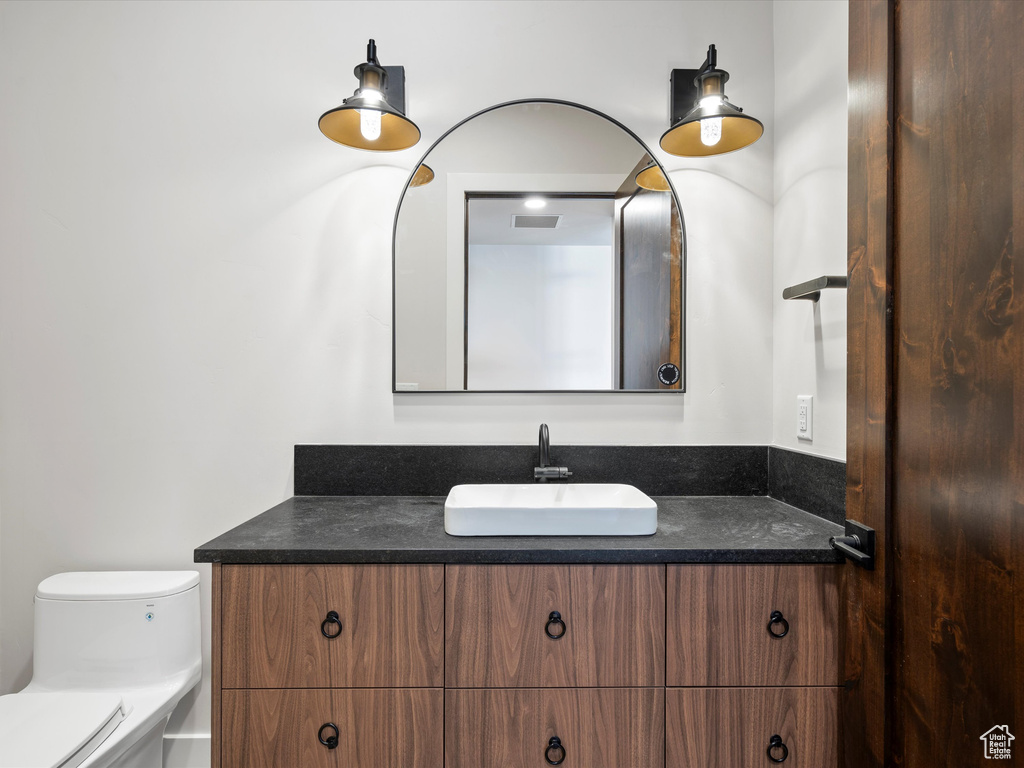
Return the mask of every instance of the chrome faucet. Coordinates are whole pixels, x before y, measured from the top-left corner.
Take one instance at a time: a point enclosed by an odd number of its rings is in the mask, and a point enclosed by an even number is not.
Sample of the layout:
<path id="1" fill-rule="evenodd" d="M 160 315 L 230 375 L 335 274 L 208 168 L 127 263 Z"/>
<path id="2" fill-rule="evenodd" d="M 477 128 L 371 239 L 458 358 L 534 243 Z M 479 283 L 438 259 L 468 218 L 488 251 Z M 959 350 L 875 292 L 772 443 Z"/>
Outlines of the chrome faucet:
<path id="1" fill-rule="evenodd" d="M 548 425 L 541 423 L 539 433 L 538 458 L 538 466 L 534 468 L 534 477 L 537 482 L 546 482 L 550 479 L 565 479 L 572 476 L 572 472 L 566 467 L 558 467 L 550 466 L 550 442 Z"/>

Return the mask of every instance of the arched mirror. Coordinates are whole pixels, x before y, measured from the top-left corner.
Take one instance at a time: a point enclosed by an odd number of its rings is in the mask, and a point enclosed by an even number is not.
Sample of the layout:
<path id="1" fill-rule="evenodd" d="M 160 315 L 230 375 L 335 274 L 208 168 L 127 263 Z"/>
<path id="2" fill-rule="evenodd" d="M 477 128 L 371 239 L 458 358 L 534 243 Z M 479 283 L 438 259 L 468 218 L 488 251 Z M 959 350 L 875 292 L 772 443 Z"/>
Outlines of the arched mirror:
<path id="1" fill-rule="evenodd" d="M 413 173 L 399 203 L 394 232 L 394 355 L 393 388 L 395 392 L 682 391 L 684 387 L 685 240 L 682 214 L 667 175 L 638 137 L 613 119 L 579 104 L 533 99 L 494 106 L 456 125 L 431 147 Z"/>

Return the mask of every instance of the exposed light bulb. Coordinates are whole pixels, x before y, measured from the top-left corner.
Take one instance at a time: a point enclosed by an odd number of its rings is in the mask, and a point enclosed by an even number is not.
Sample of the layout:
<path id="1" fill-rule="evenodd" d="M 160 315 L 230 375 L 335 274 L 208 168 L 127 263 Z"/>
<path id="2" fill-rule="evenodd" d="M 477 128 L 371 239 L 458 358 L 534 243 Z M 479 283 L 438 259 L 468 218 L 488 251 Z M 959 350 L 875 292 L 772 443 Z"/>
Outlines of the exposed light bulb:
<path id="1" fill-rule="evenodd" d="M 700 121 L 700 134 L 701 142 L 707 146 L 714 146 L 720 141 L 722 132 L 722 117 L 715 118 L 705 118 Z"/>
<path id="2" fill-rule="evenodd" d="M 364 109 L 357 110 L 360 116 L 360 130 L 363 137 L 369 141 L 374 141 L 380 137 L 381 129 L 381 112 L 376 110 Z M 358 95 L 366 102 L 378 102 L 383 98 L 381 92 L 373 88 L 364 87 L 359 89 Z"/>
<path id="3" fill-rule="evenodd" d="M 532 197 L 525 200 L 524 204 L 526 208 L 537 209 L 543 208 L 546 206 L 546 202 L 543 198 L 537 197 Z"/>
<path id="4" fill-rule="evenodd" d="M 701 138 L 701 142 L 706 146 L 714 146 L 720 141 L 722 130 L 722 117 L 708 117 L 700 120 Z M 720 96 L 715 95 L 702 98 L 700 102 L 700 107 L 705 110 L 711 109 L 721 105 L 722 99 Z"/>
<path id="5" fill-rule="evenodd" d="M 360 116 L 360 131 L 362 135 L 366 140 L 371 141 L 377 140 L 380 136 L 381 132 L 381 112 L 375 110 L 361 109 L 357 110 Z"/>

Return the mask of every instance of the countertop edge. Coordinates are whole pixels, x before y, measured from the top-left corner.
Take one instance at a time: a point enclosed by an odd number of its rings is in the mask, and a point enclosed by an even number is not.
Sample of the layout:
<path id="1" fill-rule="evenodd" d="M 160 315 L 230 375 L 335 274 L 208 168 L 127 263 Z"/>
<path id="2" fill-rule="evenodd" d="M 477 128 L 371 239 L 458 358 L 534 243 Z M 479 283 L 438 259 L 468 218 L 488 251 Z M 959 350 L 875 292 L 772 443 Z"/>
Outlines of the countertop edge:
<path id="1" fill-rule="evenodd" d="M 396 551 L 391 550 L 365 551 L 326 550 L 320 551 L 304 550 L 293 555 L 283 550 L 195 550 L 195 563 L 251 564 L 609 564 L 840 564 L 844 557 L 831 549 L 794 549 L 744 550 L 625 550 L 617 557 L 605 550 L 568 549 L 564 550 L 520 551 L 511 556 L 507 549 L 492 553 L 477 551 L 440 550 Z"/>
<path id="2" fill-rule="evenodd" d="M 636 547 L 624 537 L 460 537 L 436 534 L 443 529 L 443 497 L 322 497 L 294 496 L 195 549 L 193 562 L 232 564 L 731 564 L 834 564 L 843 562 L 842 555 L 828 547 L 828 536 L 842 533 L 842 527 L 771 497 L 654 497 L 666 516 L 666 527 L 653 536 L 665 535 L 666 541 L 652 541 L 652 537 L 636 537 Z M 400 525 L 377 534 L 365 528 L 363 516 L 379 501 L 383 507 L 397 507 L 406 527 L 404 534 Z M 711 517 L 704 524 L 705 532 L 680 530 L 681 503 L 693 503 Z M 323 525 L 326 533 L 336 536 L 352 525 L 355 532 L 353 546 L 341 539 L 336 547 L 323 546 L 324 535 L 311 534 L 310 524 Z M 408 535 L 409 519 L 425 514 L 434 533 L 414 538 Z M 720 521 L 741 520 L 736 537 L 709 535 L 705 530 L 721 525 Z M 750 518 L 767 521 L 761 532 L 750 531 Z M 333 519 L 335 506 L 340 518 L 334 522 L 323 516 L 326 510 Z M 794 537 L 783 531 L 794 526 Z"/>

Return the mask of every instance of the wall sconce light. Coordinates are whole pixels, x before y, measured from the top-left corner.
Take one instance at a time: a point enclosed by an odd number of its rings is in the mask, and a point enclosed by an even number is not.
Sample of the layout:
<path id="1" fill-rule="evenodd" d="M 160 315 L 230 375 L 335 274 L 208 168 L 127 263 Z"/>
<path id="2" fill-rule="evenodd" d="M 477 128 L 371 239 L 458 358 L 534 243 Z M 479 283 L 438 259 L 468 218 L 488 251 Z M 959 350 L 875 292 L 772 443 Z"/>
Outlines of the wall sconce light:
<path id="1" fill-rule="evenodd" d="M 666 177 L 659 165 L 653 161 L 635 175 L 635 183 L 641 188 L 653 191 L 663 192 L 670 191 L 670 186 Z"/>
<path id="2" fill-rule="evenodd" d="M 352 97 L 345 99 L 341 105 L 323 114 L 319 120 L 319 129 L 330 139 L 338 143 L 355 148 L 376 151 L 396 151 L 411 147 L 419 141 L 420 132 L 417 126 L 405 116 L 405 87 L 404 67 L 382 67 L 377 60 L 375 40 L 370 39 L 367 48 L 367 61 L 355 68 L 354 73 L 359 80 L 359 86 Z"/>
<path id="3" fill-rule="evenodd" d="M 679 156 L 696 157 L 715 155 L 735 151 L 756 142 L 764 132 L 763 123 L 745 113 L 726 99 L 724 87 L 729 78 L 728 72 L 717 68 L 717 48 L 712 44 L 708 48 L 707 58 L 698 70 L 673 70 L 671 76 L 672 108 L 672 127 L 661 137 L 660 146 L 668 153 Z"/>

